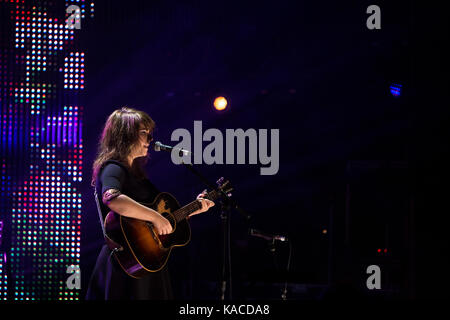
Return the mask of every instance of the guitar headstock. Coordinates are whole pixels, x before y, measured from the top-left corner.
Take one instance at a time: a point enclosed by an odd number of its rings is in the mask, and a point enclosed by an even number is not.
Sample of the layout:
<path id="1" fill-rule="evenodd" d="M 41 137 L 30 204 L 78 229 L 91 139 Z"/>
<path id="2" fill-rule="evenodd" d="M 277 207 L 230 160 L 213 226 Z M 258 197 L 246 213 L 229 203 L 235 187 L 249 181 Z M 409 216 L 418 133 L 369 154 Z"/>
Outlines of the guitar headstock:
<path id="1" fill-rule="evenodd" d="M 231 192 L 234 188 L 231 186 L 229 181 L 224 179 L 222 176 L 220 179 L 216 181 L 216 182 L 218 186 L 217 188 L 207 193 L 205 197 L 210 200 L 214 201 L 224 195 L 227 197 L 231 197 L 232 196 Z"/>
<path id="2" fill-rule="evenodd" d="M 218 191 L 220 191 L 227 195 L 229 197 L 231 197 L 231 192 L 233 189 L 234 188 L 230 185 L 230 181 L 228 180 L 226 180 L 222 177 L 216 181 L 216 182 L 218 186 Z"/>

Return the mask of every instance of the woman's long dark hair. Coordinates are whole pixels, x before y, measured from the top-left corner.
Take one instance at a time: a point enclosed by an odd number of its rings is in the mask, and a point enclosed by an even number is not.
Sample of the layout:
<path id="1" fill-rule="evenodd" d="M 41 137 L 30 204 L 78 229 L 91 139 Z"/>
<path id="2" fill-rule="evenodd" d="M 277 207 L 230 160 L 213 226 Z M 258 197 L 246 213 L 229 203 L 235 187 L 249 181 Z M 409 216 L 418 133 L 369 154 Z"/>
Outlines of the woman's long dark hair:
<path id="1" fill-rule="evenodd" d="M 93 164 L 93 173 L 91 183 L 94 187 L 103 164 L 109 160 L 115 160 L 120 162 L 127 167 L 137 176 L 145 176 L 142 161 L 134 161 L 132 169 L 129 165 L 127 159 L 131 152 L 133 146 L 139 139 L 139 131 L 141 125 L 152 132 L 155 127 L 155 123 L 147 113 L 132 108 L 124 107 L 114 111 L 108 118 L 103 129 L 99 142 L 97 156 Z M 147 158 L 143 160 L 146 162 Z"/>

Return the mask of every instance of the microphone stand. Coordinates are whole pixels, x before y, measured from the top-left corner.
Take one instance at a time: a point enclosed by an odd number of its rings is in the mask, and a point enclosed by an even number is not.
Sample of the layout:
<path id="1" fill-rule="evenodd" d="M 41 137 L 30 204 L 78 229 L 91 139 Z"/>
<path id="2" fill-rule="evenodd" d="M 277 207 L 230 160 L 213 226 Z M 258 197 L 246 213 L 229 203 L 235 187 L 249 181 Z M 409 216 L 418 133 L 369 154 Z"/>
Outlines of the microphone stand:
<path id="1" fill-rule="evenodd" d="M 271 252 L 275 268 L 276 273 L 280 272 L 279 271 L 276 255 L 276 241 L 279 240 L 285 242 L 289 244 L 289 254 L 286 273 L 286 279 L 283 290 L 282 289 L 281 296 L 282 300 L 287 300 L 288 274 L 290 270 L 290 264 L 292 252 L 292 244 L 288 238 L 283 236 L 272 235 L 253 229 L 249 229 L 249 235 L 261 238 L 267 241 L 268 250 Z"/>
<path id="2" fill-rule="evenodd" d="M 222 267 L 221 295 L 220 299 L 224 301 L 226 297 L 229 301 L 232 299 L 231 253 L 230 240 L 230 233 L 231 229 L 230 218 L 230 213 L 232 209 L 236 209 L 241 214 L 248 220 L 252 217 L 241 208 L 237 204 L 234 200 L 230 198 L 232 194 L 227 194 L 220 189 L 221 196 L 220 198 L 221 210 L 222 237 L 223 245 L 222 251 L 223 256 Z M 215 189 L 217 188 L 197 170 L 196 170 L 192 164 L 181 161 L 181 162 L 186 168 L 197 176 L 211 190 Z M 218 183 L 222 182 L 224 178 L 220 178 Z M 227 286 L 229 290 L 227 295 Z M 180 155 L 181 157 L 182 150 L 181 149 Z"/>
<path id="3" fill-rule="evenodd" d="M 230 234 L 231 229 L 230 216 L 230 208 L 229 204 L 225 201 L 221 200 L 221 211 L 222 237 L 222 270 L 221 293 L 221 300 L 224 301 L 227 290 L 227 279 L 228 281 L 228 288 L 229 288 L 227 297 L 228 301 L 232 299 L 232 286 L 231 263 L 231 257 Z"/>

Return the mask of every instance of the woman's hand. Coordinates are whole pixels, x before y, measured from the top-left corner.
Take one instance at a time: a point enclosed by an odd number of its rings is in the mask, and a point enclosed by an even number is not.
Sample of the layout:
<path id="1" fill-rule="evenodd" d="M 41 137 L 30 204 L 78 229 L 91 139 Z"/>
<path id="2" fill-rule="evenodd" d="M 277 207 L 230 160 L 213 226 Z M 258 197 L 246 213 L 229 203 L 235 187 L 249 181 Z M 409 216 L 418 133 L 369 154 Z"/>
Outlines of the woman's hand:
<path id="1" fill-rule="evenodd" d="M 164 235 L 172 233 L 173 229 L 169 221 L 164 217 L 158 213 L 156 213 L 154 219 L 152 219 L 152 221 L 154 228 L 155 228 L 158 235 Z"/>
<path id="2" fill-rule="evenodd" d="M 201 209 L 198 210 L 190 214 L 188 217 L 205 212 L 211 207 L 215 205 L 216 204 L 212 201 L 203 197 L 206 195 L 206 190 L 205 190 L 197 196 L 197 200 L 200 201 L 201 205 L 202 205 Z"/>

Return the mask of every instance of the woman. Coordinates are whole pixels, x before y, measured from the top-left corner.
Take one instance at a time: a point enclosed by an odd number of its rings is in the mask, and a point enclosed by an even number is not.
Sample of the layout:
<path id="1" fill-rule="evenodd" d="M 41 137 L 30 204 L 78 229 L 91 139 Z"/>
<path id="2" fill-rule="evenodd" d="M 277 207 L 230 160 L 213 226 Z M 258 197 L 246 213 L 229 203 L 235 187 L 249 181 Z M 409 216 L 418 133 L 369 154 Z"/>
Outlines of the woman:
<path id="1" fill-rule="evenodd" d="M 92 184 L 96 189 L 99 198 L 99 205 L 104 219 L 109 211 L 111 210 L 121 215 L 151 222 L 159 235 L 167 234 L 172 232 L 172 227 L 168 220 L 154 210 L 140 204 L 139 202 L 151 203 L 160 192 L 148 179 L 143 168 L 148 158 L 148 150 L 155 124 L 147 113 L 125 107 L 115 111 L 108 117 L 99 142 L 99 151 L 93 166 Z M 135 279 L 126 274 L 111 254 L 111 251 L 106 244 L 102 247 L 92 274 L 86 298 L 88 300 L 103 300 L 130 299 L 134 300 L 151 299 L 169 299 L 173 298 L 169 274 L 166 266 L 158 272 L 153 272 L 141 279 Z M 189 216 L 205 212 L 215 204 L 211 201 L 203 198 L 204 192 L 197 197 L 203 207 Z"/>

